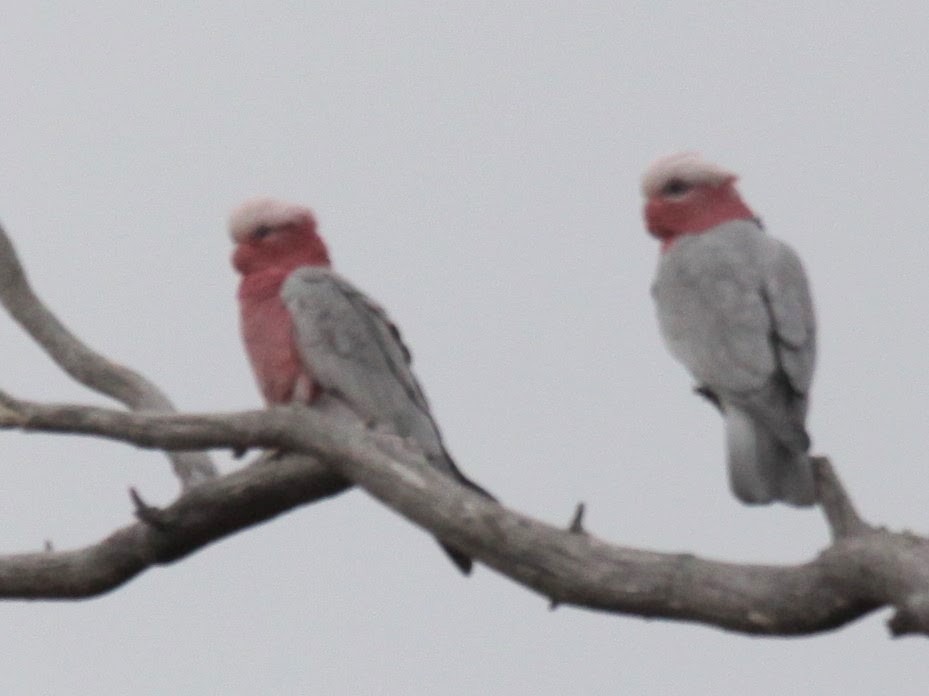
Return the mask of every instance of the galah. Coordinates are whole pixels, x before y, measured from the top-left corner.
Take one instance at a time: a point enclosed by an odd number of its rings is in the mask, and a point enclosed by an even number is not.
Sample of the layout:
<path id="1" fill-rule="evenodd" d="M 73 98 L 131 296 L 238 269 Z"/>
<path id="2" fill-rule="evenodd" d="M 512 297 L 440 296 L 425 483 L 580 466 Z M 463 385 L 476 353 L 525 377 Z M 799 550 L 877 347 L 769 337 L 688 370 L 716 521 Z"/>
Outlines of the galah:
<path id="1" fill-rule="evenodd" d="M 698 384 L 697 391 L 710 399 L 719 409 L 725 421 L 730 486 L 738 499 L 749 504 L 763 504 L 778 500 L 800 507 L 816 502 L 816 489 L 808 453 L 810 442 L 805 423 L 815 359 L 815 319 L 808 281 L 798 256 L 790 247 L 767 234 L 759 220 L 741 198 L 735 184 L 737 175 L 690 152 L 658 159 L 643 175 L 644 215 L 648 231 L 662 243 L 653 292 L 661 333 L 671 353 L 688 368 Z"/>
<path id="2" fill-rule="evenodd" d="M 238 291 L 242 337 L 257 381 L 267 404 L 299 403 L 357 418 L 380 431 L 412 441 L 434 467 L 489 498 L 493 497 L 462 474 L 447 452 L 423 392 L 411 370 L 411 357 L 398 331 L 382 309 L 332 270 L 327 248 L 318 233 L 314 213 L 305 207 L 268 198 L 248 200 L 230 215 L 230 234 L 236 245 L 232 264 L 242 276 Z M 439 541 L 462 572 L 469 573 L 473 561 L 462 552 Z"/>

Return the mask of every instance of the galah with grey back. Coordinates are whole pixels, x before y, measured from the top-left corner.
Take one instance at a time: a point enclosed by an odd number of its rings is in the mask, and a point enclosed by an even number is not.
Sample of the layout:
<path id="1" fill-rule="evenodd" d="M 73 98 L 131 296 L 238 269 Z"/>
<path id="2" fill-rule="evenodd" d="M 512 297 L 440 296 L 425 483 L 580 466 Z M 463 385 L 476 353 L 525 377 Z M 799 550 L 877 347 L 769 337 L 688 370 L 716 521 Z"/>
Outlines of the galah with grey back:
<path id="1" fill-rule="evenodd" d="M 272 199 L 257 199 L 246 202 L 233 213 L 229 224 L 236 247 L 232 263 L 243 276 L 238 292 L 243 339 L 261 391 L 269 404 L 298 402 L 344 416 L 355 418 L 377 430 L 412 442 L 435 468 L 490 499 L 491 495 L 462 474 L 447 452 L 423 392 L 411 370 L 411 356 L 394 324 L 376 304 L 330 269 L 329 253 L 317 232 L 315 218 L 308 208 Z M 469 573 L 473 562 L 464 552 L 439 542 L 463 573 Z"/>
<path id="2" fill-rule="evenodd" d="M 815 361 L 815 319 L 807 278 L 798 256 L 790 247 L 767 234 L 756 216 L 740 198 L 734 174 L 689 152 L 658 159 L 643 175 L 644 215 L 648 231 L 661 241 L 661 253 L 652 290 L 661 332 L 670 352 L 687 367 L 698 383 L 698 391 L 717 405 L 725 420 L 730 485 L 735 495 L 747 504 L 765 504 L 777 500 L 801 507 L 816 502 L 816 489 L 809 457 L 810 440 L 805 425 Z"/>
<path id="3" fill-rule="evenodd" d="M 327 268 L 306 266 L 295 270 L 284 283 L 281 296 L 294 321 L 294 332 L 297 349 L 313 380 L 317 393 L 314 402 L 325 408 L 327 400 L 335 402 L 334 409 L 348 408 L 358 419 L 393 434 L 411 438 L 433 466 L 475 490 L 489 496 L 484 490 L 461 473 L 447 452 L 425 396 L 411 369 L 411 354 L 403 342 L 398 330 L 382 309 L 346 280 Z"/>

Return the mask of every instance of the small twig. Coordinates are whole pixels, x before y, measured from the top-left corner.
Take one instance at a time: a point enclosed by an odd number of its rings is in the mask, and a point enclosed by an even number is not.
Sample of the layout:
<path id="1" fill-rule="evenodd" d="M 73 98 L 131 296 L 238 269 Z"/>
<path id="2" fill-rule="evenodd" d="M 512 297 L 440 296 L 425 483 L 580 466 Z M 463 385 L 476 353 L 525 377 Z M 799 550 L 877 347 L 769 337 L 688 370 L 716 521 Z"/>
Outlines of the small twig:
<path id="1" fill-rule="evenodd" d="M 585 510 L 585 504 L 580 501 L 577 505 L 571 521 L 567 527 L 567 531 L 572 534 L 586 535 L 587 533 L 583 527 L 583 518 Z M 559 599 L 554 596 L 549 596 L 549 610 L 553 611 L 559 607 L 561 603 Z"/>
<path id="2" fill-rule="evenodd" d="M 578 502 L 574 515 L 567 530 L 572 533 L 586 535 L 587 533 L 583 526 L 583 519 L 585 511 L 585 504 L 582 502 Z"/>
<path id="3" fill-rule="evenodd" d="M 858 536 L 874 531 L 873 527 L 864 521 L 859 515 L 827 457 L 811 457 L 816 483 L 818 500 L 830 528 L 832 537 L 834 541 L 849 537 Z"/>
<path id="4" fill-rule="evenodd" d="M 100 541 L 80 549 L 4 555 L 0 555 L 0 598 L 61 599 L 98 596 L 122 585 L 148 568 L 174 562 L 216 541 L 299 506 L 333 496 L 348 489 L 348 484 L 324 465 L 310 458 L 292 455 L 271 466 L 248 466 L 190 489 L 160 512 L 168 526 L 161 532 L 145 521 L 136 521 L 108 534 Z"/>
<path id="5" fill-rule="evenodd" d="M 572 519 L 567 527 L 567 531 L 572 534 L 576 534 L 586 536 L 587 533 L 583 526 L 583 519 L 585 511 L 585 503 L 579 502 L 576 507 Z M 554 596 L 549 596 L 549 610 L 553 611 L 559 607 L 561 603 L 559 599 Z"/>
<path id="6" fill-rule="evenodd" d="M 900 637 L 917 634 L 925 635 L 929 634 L 929 593 L 922 593 L 911 596 L 902 606 L 897 607 L 896 611 L 887 622 L 891 634 L 895 637 Z"/>
<path id="7" fill-rule="evenodd" d="M 129 487 L 129 493 L 135 507 L 135 515 L 139 520 L 160 531 L 166 531 L 169 526 L 162 509 L 148 504 L 144 500 L 134 487 Z"/>

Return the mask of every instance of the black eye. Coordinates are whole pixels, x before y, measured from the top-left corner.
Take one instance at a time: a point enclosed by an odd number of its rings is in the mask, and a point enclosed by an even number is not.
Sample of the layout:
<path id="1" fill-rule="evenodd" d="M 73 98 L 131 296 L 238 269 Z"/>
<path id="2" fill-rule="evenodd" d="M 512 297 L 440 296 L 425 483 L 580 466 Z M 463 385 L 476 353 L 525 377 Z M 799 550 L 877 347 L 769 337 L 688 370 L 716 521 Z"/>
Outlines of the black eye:
<path id="1" fill-rule="evenodd" d="M 674 178 L 665 183 L 661 190 L 661 194 L 664 195 L 678 196 L 683 194 L 690 190 L 691 185 L 682 179 Z"/>
<path id="2" fill-rule="evenodd" d="M 263 239 L 269 235 L 273 230 L 270 226 L 265 225 L 261 225 L 254 230 L 252 234 L 253 238 L 259 240 Z"/>

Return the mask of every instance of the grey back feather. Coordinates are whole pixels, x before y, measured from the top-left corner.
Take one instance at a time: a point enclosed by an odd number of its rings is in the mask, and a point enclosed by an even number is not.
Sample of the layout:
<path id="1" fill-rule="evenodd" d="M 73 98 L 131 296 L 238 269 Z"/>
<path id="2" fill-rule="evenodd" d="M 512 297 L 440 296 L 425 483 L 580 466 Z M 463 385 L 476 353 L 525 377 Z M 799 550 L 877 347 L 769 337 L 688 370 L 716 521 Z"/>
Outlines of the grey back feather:
<path id="1" fill-rule="evenodd" d="M 708 232 L 680 237 L 661 257 L 653 289 L 660 327 L 671 352 L 687 366 L 698 382 L 718 399 L 722 407 L 744 412 L 784 450 L 781 460 L 807 452 L 810 442 L 804 425 L 815 362 L 815 319 L 807 280 L 798 256 L 785 244 L 771 237 L 754 221 L 743 220 L 727 222 Z"/>
<path id="2" fill-rule="evenodd" d="M 381 308 L 344 279 L 328 269 L 308 266 L 295 270 L 283 284 L 282 298 L 293 319 L 297 349 L 317 388 L 343 402 L 362 420 L 400 436 L 413 438 L 431 461 L 440 465 L 446 455 L 438 429 L 432 417 L 424 394 L 411 370 L 411 356 L 398 331 Z"/>
<path id="3" fill-rule="evenodd" d="M 423 392 L 411 369 L 411 354 L 404 344 L 398 330 L 383 310 L 347 281 L 329 269 L 307 266 L 295 270 L 283 284 L 281 296 L 293 320 L 296 348 L 318 392 L 313 403 L 343 412 L 347 409 L 367 423 L 399 436 L 412 439 L 420 448 L 431 465 L 485 496 L 494 499 L 487 491 L 463 475 L 448 454 Z M 468 555 L 440 540 L 440 544 L 465 575 L 471 571 L 472 561 Z"/>
<path id="4" fill-rule="evenodd" d="M 764 293 L 771 319 L 774 344 L 779 364 L 796 392 L 806 394 L 810 390 L 815 365 L 816 343 L 815 315 L 806 275 L 798 256 L 791 248 L 776 240 L 768 238 L 770 243 L 765 246 L 763 258 L 764 268 Z"/>
<path id="5" fill-rule="evenodd" d="M 447 452 L 423 391 L 411 369 L 411 355 L 397 328 L 382 309 L 348 281 L 328 268 L 306 266 L 295 270 L 283 284 L 281 296 L 293 319 L 297 350 L 316 387 L 323 392 L 323 399 L 347 408 L 364 421 L 400 436 L 413 439 L 432 465 L 488 498 L 494 497 L 462 473 Z"/>

